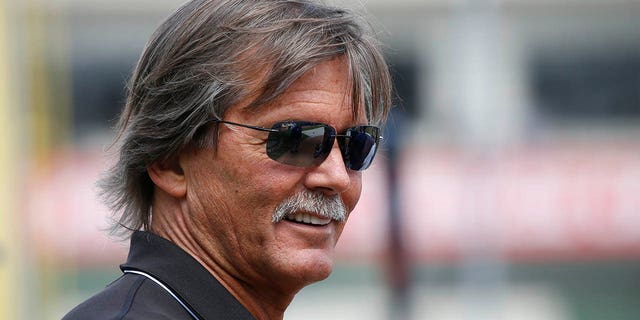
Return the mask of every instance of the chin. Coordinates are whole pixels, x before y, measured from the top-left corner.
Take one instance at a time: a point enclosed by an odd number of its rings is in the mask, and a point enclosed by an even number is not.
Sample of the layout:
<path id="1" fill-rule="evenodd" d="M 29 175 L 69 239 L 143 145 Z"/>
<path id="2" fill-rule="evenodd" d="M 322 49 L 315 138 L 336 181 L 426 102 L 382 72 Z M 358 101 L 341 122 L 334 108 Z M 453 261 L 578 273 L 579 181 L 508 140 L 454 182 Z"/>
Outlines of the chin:
<path id="1" fill-rule="evenodd" d="M 319 281 L 324 280 L 329 277 L 333 270 L 333 263 L 329 264 L 318 264 L 314 265 L 312 269 L 309 273 L 311 277 L 310 278 L 311 282 L 315 282 Z"/>
<path id="2" fill-rule="evenodd" d="M 304 252 L 296 256 L 296 261 L 289 270 L 290 275 L 299 282 L 301 287 L 323 280 L 329 277 L 333 270 L 334 262 L 333 255 L 325 252 Z M 307 251 L 318 251 L 316 250 L 304 250 Z"/>

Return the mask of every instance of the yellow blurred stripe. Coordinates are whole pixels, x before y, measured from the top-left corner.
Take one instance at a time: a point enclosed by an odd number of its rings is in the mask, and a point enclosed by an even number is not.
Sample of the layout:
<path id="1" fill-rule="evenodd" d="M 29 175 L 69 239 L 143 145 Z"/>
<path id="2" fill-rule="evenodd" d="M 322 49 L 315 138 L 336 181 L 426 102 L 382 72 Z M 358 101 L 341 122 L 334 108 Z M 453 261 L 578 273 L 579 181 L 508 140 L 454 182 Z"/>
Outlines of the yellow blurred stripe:
<path id="1" fill-rule="evenodd" d="M 45 39 L 46 35 L 41 22 L 44 18 L 29 10 L 29 19 L 26 26 L 28 31 L 26 39 L 27 47 L 29 50 L 29 60 L 27 66 L 29 91 L 30 93 L 30 123 L 33 157 L 41 164 L 46 163 L 47 158 L 50 154 L 50 150 L 53 143 L 53 135 L 51 111 L 51 89 L 49 85 L 49 72 L 47 69 L 45 55 L 46 50 L 45 45 Z"/>
<path id="2" fill-rule="evenodd" d="M 0 0 L 0 136 L 2 140 L 0 144 L 0 319 L 18 319 L 21 304 L 19 300 L 22 296 L 20 281 L 20 261 L 18 225 L 16 219 L 17 207 L 16 198 L 17 176 L 16 172 L 17 166 L 16 119 L 15 108 L 12 108 L 14 99 L 10 71 L 9 46 L 7 18 L 7 4 L 4 0 Z"/>

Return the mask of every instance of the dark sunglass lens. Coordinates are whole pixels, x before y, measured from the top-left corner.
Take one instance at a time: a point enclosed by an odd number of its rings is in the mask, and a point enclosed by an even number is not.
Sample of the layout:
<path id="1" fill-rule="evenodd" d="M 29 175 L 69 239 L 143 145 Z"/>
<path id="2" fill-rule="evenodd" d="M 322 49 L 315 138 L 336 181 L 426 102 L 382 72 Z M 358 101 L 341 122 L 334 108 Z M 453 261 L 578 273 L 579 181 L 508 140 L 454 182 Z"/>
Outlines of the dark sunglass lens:
<path id="1" fill-rule="evenodd" d="M 377 150 L 377 146 L 379 138 L 379 128 L 372 126 L 359 126 L 348 129 L 342 143 L 340 143 L 341 148 L 346 167 L 352 170 L 356 170 L 360 171 L 368 168 L 372 162 Z"/>
<path id="2" fill-rule="evenodd" d="M 323 124 L 304 122 L 285 122 L 277 123 L 272 127 L 279 132 L 270 132 L 267 143 L 267 154 L 271 159 L 285 164 L 302 167 L 320 164 L 328 156 L 333 144 L 333 137 L 334 133 L 331 127 Z"/>

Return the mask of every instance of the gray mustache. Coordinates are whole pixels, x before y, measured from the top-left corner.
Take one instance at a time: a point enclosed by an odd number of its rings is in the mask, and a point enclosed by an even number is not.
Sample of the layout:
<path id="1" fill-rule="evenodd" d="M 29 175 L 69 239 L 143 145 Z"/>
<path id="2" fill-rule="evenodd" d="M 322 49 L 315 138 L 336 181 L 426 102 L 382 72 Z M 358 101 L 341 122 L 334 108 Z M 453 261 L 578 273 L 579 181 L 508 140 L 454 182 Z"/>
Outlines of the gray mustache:
<path id="1" fill-rule="evenodd" d="M 272 222 L 278 222 L 284 219 L 285 216 L 300 211 L 312 212 L 326 218 L 330 218 L 336 221 L 342 222 L 346 220 L 347 212 L 345 206 L 338 195 L 328 196 L 321 192 L 304 191 L 296 194 L 279 204 L 274 211 L 272 218 Z"/>

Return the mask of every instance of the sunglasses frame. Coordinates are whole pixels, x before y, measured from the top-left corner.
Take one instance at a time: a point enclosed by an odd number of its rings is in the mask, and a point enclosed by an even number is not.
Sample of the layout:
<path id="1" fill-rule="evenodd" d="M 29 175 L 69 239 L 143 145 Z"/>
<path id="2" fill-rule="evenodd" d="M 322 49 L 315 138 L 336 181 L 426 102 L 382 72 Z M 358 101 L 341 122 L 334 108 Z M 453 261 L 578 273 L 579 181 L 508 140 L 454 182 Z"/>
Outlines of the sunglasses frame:
<path id="1" fill-rule="evenodd" d="M 367 165 L 357 169 L 352 169 L 351 167 L 350 160 L 345 153 L 345 147 L 339 138 L 350 138 L 353 136 L 346 134 L 337 134 L 337 130 L 333 127 L 327 124 L 315 122 L 301 121 L 282 121 L 274 124 L 274 126 L 278 124 L 285 124 L 287 123 L 311 125 L 320 125 L 330 129 L 332 138 L 331 147 L 338 140 L 340 150 L 346 167 L 351 170 L 362 171 L 368 168 L 372 162 L 378 147 L 379 141 L 383 139 L 383 135 L 378 134 L 376 138 L 372 136 L 375 142 L 375 149 L 373 155 L 371 155 L 371 159 Z M 281 131 L 277 129 L 251 125 L 218 119 L 212 119 L 211 122 L 227 124 L 270 133 L 281 133 Z M 314 164 L 304 165 L 297 165 L 285 162 L 282 162 L 275 158 L 274 158 L 267 152 L 268 156 L 273 160 L 277 162 L 299 167 L 309 167 L 314 166 Z M 360 127 L 368 127 L 375 128 L 379 133 L 380 129 L 375 126 L 364 125 L 347 128 L 347 130 Z M 320 163 L 326 160 L 326 155 L 320 162 Z"/>

